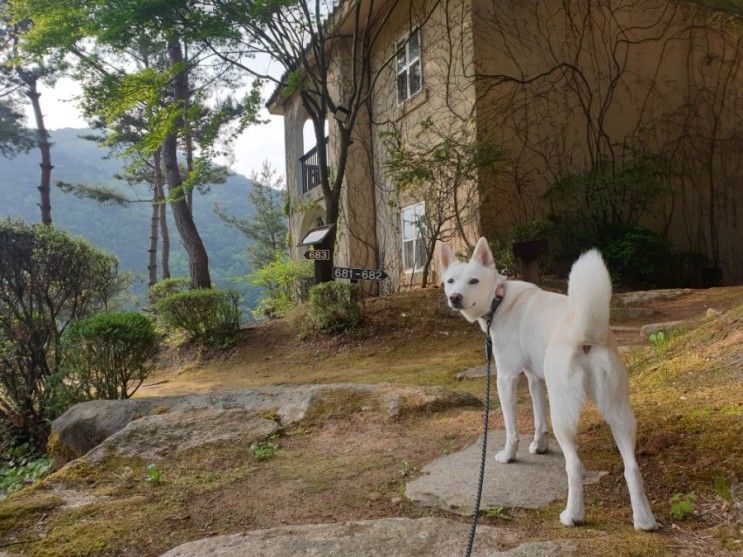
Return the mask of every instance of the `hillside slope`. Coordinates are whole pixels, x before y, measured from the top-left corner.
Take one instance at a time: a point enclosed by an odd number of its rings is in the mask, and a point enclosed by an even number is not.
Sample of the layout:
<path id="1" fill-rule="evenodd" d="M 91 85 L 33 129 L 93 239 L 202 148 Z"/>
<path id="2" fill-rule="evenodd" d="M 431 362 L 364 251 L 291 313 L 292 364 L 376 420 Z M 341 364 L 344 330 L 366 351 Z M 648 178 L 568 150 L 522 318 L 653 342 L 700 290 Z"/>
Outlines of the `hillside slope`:
<path id="1" fill-rule="evenodd" d="M 51 194 L 52 202 L 52 218 L 55 225 L 86 238 L 96 245 L 116 255 L 120 260 L 121 268 L 135 273 L 139 277 L 132 290 L 139 296 L 146 291 L 147 251 L 149 242 L 151 209 L 149 203 L 135 203 L 126 207 L 99 204 L 91 200 L 77 198 L 53 186 Z M 235 287 L 229 278 L 249 272 L 247 261 L 242 255 L 246 246 L 246 239 L 240 232 L 225 225 L 211 209 L 216 202 L 237 216 L 246 217 L 255 211 L 249 200 L 251 182 L 244 176 L 234 174 L 223 184 L 211 186 L 208 192 L 194 195 L 195 219 L 209 254 L 212 277 L 218 285 Z M 84 129 L 60 129 L 52 131 L 53 184 L 59 181 L 115 186 L 131 198 L 148 198 L 146 187 L 132 188 L 115 180 L 114 175 L 122 170 L 121 160 L 106 158 L 106 150 L 80 137 L 92 131 Z M 0 159 L 0 216 L 19 217 L 29 222 L 40 221 L 37 189 L 39 178 L 38 152 L 32 151 L 10 159 Z M 175 276 L 188 274 L 188 264 L 169 211 L 171 238 L 171 273 Z M 253 307 L 258 293 L 256 289 L 240 285 L 246 307 Z"/>

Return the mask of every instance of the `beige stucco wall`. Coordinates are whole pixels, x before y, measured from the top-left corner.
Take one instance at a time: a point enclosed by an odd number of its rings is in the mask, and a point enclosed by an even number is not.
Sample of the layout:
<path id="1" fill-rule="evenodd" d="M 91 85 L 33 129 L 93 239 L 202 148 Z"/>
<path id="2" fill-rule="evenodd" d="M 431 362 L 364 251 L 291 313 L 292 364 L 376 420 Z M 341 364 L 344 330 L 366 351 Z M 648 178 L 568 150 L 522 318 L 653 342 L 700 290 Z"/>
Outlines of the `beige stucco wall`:
<path id="1" fill-rule="evenodd" d="M 542 197 L 548 185 L 569 174 L 585 172 L 598 157 L 619 161 L 624 148 L 668 157 L 675 175 L 667 178 L 673 193 L 649 208 L 641 222 L 660 232 L 667 232 L 675 246 L 713 256 L 710 235 L 710 190 L 716 206 L 713 215 L 719 229 L 719 251 L 726 282 L 743 282 L 743 48 L 740 29 L 731 28 L 722 20 L 684 4 L 657 0 L 642 2 L 615 0 L 556 2 L 489 0 L 474 0 L 478 129 L 481 134 L 497 134 L 511 154 L 507 174 L 482 177 L 482 226 L 487 235 L 505 237 L 511 225 L 547 214 L 553 207 Z"/>
<path id="2" fill-rule="evenodd" d="M 410 140 L 420 131 L 420 122 L 429 117 L 440 127 L 463 125 L 467 120 L 476 122 L 473 134 L 498 137 L 510 154 L 505 172 L 479 178 L 479 211 L 466 222 L 467 241 L 454 246 L 461 250 L 482 232 L 490 238 L 506 238 L 512 225 L 547 215 L 553 207 L 542 196 L 550 184 L 569 174 L 585 172 L 599 156 L 621 158 L 618 145 L 670 158 L 677 173 L 668 178 L 674 192 L 645 213 L 642 223 L 667 233 L 677 246 L 711 255 L 710 214 L 719 228 L 719 253 L 727 282 L 743 282 L 743 125 L 743 82 L 741 30 L 731 30 L 723 19 L 699 13 L 685 4 L 654 0 L 639 4 L 633 0 L 573 0 L 566 2 L 487 0 L 455 0 L 435 3 L 425 0 L 399 1 L 379 35 L 373 54 L 372 76 L 381 71 L 370 102 L 357 124 L 346 173 L 337 254 L 339 264 L 383 267 L 391 277 L 381 285 L 386 292 L 418 284 L 420 276 L 402 272 L 400 208 L 418 200 L 399 195 L 384 171 L 386 155 L 380 132 L 394 127 Z M 323 209 L 319 188 L 304 196 L 298 194 L 303 112 L 296 97 L 284 101 L 287 148 L 287 180 L 293 216 L 289 220 L 295 242 Z M 423 91 L 400 106 L 396 102 L 395 75 L 392 64 L 396 41 L 421 24 Z M 341 44 L 332 52 L 334 87 L 343 88 L 351 45 Z M 331 166 L 336 147 L 332 121 L 330 133 Z M 714 199 L 714 212 L 709 211 L 710 199 Z"/>
<path id="3" fill-rule="evenodd" d="M 373 53 L 373 67 L 375 72 L 381 72 L 374 92 L 371 110 L 373 122 L 372 143 L 374 166 L 374 182 L 376 190 L 377 238 L 381 261 L 391 278 L 383 284 L 384 291 L 393 291 L 419 284 L 421 273 L 404 272 L 402 268 L 401 208 L 420 200 L 400 195 L 385 172 L 384 165 L 387 155 L 380 133 L 395 128 L 402 134 L 403 140 L 411 141 L 421 131 L 420 122 L 429 117 L 439 129 L 467 125 L 474 115 L 475 97 L 474 81 L 466 77 L 472 70 L 471 14 L 468 0 L 454 0 L 449 2 L 398 2 L 394 13 L 379 36 L 378 47 Z M 395 43 L 421 24 L 421 52 L 423 83 L 422 91 L 401 105 L 397 104 L 395 72 L 390 62 L 395 52 Z M 470 242 L 475 243 L 479 230 L 476 211 L 466 220 L 465 229 Z M 436 256 L 433 267 L 432 285 L 438 281 Z M 455 247 L 460 248 L 459 242 L 455 242 Z"/>

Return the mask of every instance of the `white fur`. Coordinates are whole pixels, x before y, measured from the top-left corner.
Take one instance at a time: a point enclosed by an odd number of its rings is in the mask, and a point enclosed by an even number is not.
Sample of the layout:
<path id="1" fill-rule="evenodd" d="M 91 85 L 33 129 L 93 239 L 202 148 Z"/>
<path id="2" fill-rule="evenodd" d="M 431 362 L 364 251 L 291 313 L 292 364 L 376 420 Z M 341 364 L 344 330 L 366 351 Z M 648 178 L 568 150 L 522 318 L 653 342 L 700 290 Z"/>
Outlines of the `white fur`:
<path id="1" fill-rule="evenodd" d="M 578 417 L 586 401 L 592 399 L 610 426 L 624 463 L 624 473 L 632 504 L 634 525 L 637 530 L 655 530 L 657 525 L 644 490 L 642 477 L 635 458 L 635 420 L 630 406 L 628 376 L 617 350 L 616 342 L 609 328 L 610 277 L 599 252 L 592 250 L 582 255 L 571 269 L 568 296 L 544 291 L 532 284 L 519 281 L 508 281 L 495 269 L 491 252 L 485 239 L 480 237 L 470 262 L 457 261 L 448 246 L 442 246 L 441 255 L 442 278 L 449 304 L 471 322 L 478 321 L 484 331 L 487 325 L 483 317 L 489 310 L 496 288 L 503 284 L 506 296 L 494 315 L 491 329 L 497 373 L 497 386 L 506 429 L 506 445 L 496 456 L 497 462 L 506 463 L 514 459 L 518 444 L 516 389 L 520 373 L 526 373 L 533 404 L 535 428 L 534 439 L 529 448 L 533 454 L 547 452 L 545 382 L 550 400 L 550 413 L 555 436 L 564 454 L 569 487 L 567 504 L 559 519 L 565 526 L 572 526 L 583 521 L 582 465 L 577 453 L 576 441 Z M 452 303 L 460 297 L 459 307 Z"/>

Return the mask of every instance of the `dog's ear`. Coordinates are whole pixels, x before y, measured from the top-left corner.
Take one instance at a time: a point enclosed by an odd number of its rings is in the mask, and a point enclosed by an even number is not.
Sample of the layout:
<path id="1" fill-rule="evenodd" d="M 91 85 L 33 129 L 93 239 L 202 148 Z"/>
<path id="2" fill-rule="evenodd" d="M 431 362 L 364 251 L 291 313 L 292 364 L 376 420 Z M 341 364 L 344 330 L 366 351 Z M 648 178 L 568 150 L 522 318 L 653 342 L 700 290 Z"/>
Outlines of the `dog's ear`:
<path id="1" fill-rule="evenodd" d="M 476 261 L 486 267 L 494 267 L 494 259 L 490 248 L 486 238 L 480 237 L 476 245 L 470 261 Z"/>
<path id="2" fill-rule="evenodd" d="M 440 259 L 441 271 L 445 271 L 455 260 L 455 255 L 447 243 L 443 242 L 442 241 L 440 249 Z"/>

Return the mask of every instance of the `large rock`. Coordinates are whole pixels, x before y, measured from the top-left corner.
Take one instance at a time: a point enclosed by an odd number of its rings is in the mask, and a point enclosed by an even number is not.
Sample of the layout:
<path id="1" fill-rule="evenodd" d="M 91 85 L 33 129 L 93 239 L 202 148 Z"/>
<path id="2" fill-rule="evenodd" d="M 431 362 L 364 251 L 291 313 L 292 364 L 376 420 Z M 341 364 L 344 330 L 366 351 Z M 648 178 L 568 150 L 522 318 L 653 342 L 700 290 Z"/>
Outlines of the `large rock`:
<path id="1" fill-rule="evenodd" d="M 485 476 L 481 508 L 513 507 L 530 508 L 540 508 L 554 501 L 567 498 L 567 482 L 562 454 L 556 441 L 550 438 L 550 452 L 542 455 L 533 455 L 527 451 L 532 437 L 521 436 L 515 462 L 502 464 L 495 461 L 495 454 L 502 449 L 505 441 L 505 431 L 493 429 L 489 434 Z M 474 503 L 480 466 L 481 440 L 464 449 L 433 461 L 422 469 L 422 476 L 407 483 L 405 493 L 408 499 L 425 506 L 435 507 L 460 514 L 470 514 Z M 604 473 L 588 471 L 584 476 L 584 483 L 596 483 Z"/>
<path id="2" fill-rule="evenodd" d="M 252 412 L 242 409 L 221 409 L 207 408 L 148 416 L 130 422 L 122 429 L 113 434 L 86 454 L 86 458 L 94 463 L 109 454 L 114 453 L 125 456 L 135 456 L 149 460 L 165 457 L 176 451 L 189 449 L 216 442 L 230 440 L 240 437 L 246 443 L 265 438 L 278 431 L 280 427 L 277 422 L 257 416 Z"/>
<path id="3" fill-rule="evenodd" d="M 361 384 L 330 384 L 326 385 L 283 385 L 244 390 L 181 396 L 140 398 L 125 400 L 95 400 L 75 405 L 53 422 L 49 442 L 49 451 L 58 466 L 83 455 L 132 422 L 148 416 L 208 410 L 217 411 L 232 410 L 275 415 L 282 425 L 289 425 L 305 419 L 318 419 L 328 416 L 341 416 L 361 410 L 374 411 L 393 418 L 408 413 L 429 411 L 458 406 L 479 405 L 478 399 L 468 394 L 455 392 L 439 387 L 397 386 L 390 384 L 369 385 Z M 148 423 L 154 427 L 159 421 L 155 420 Z"/>
<path id="4" fill-rule="evenodd" d="M 273 557 L 313 556 L 332 557 L 419 557 L 449 557 L 462 554 L 465 548 L 469 529 L 469 524 L 441 518 L 428 517 L 419 519 L 394 518 L 326 524 L 286 526 L 232 535 L 218 536 L 186 543 L 167 552 L 161 557 L 237 557 L 250 556 Z M 573 555 L 573 548 L 567 544 L 552 542 L 529 542 L 519 545 L 516 531 L 490 526 L 479 526 L 473 552 L 475 556 L 547 557 Z"/>

